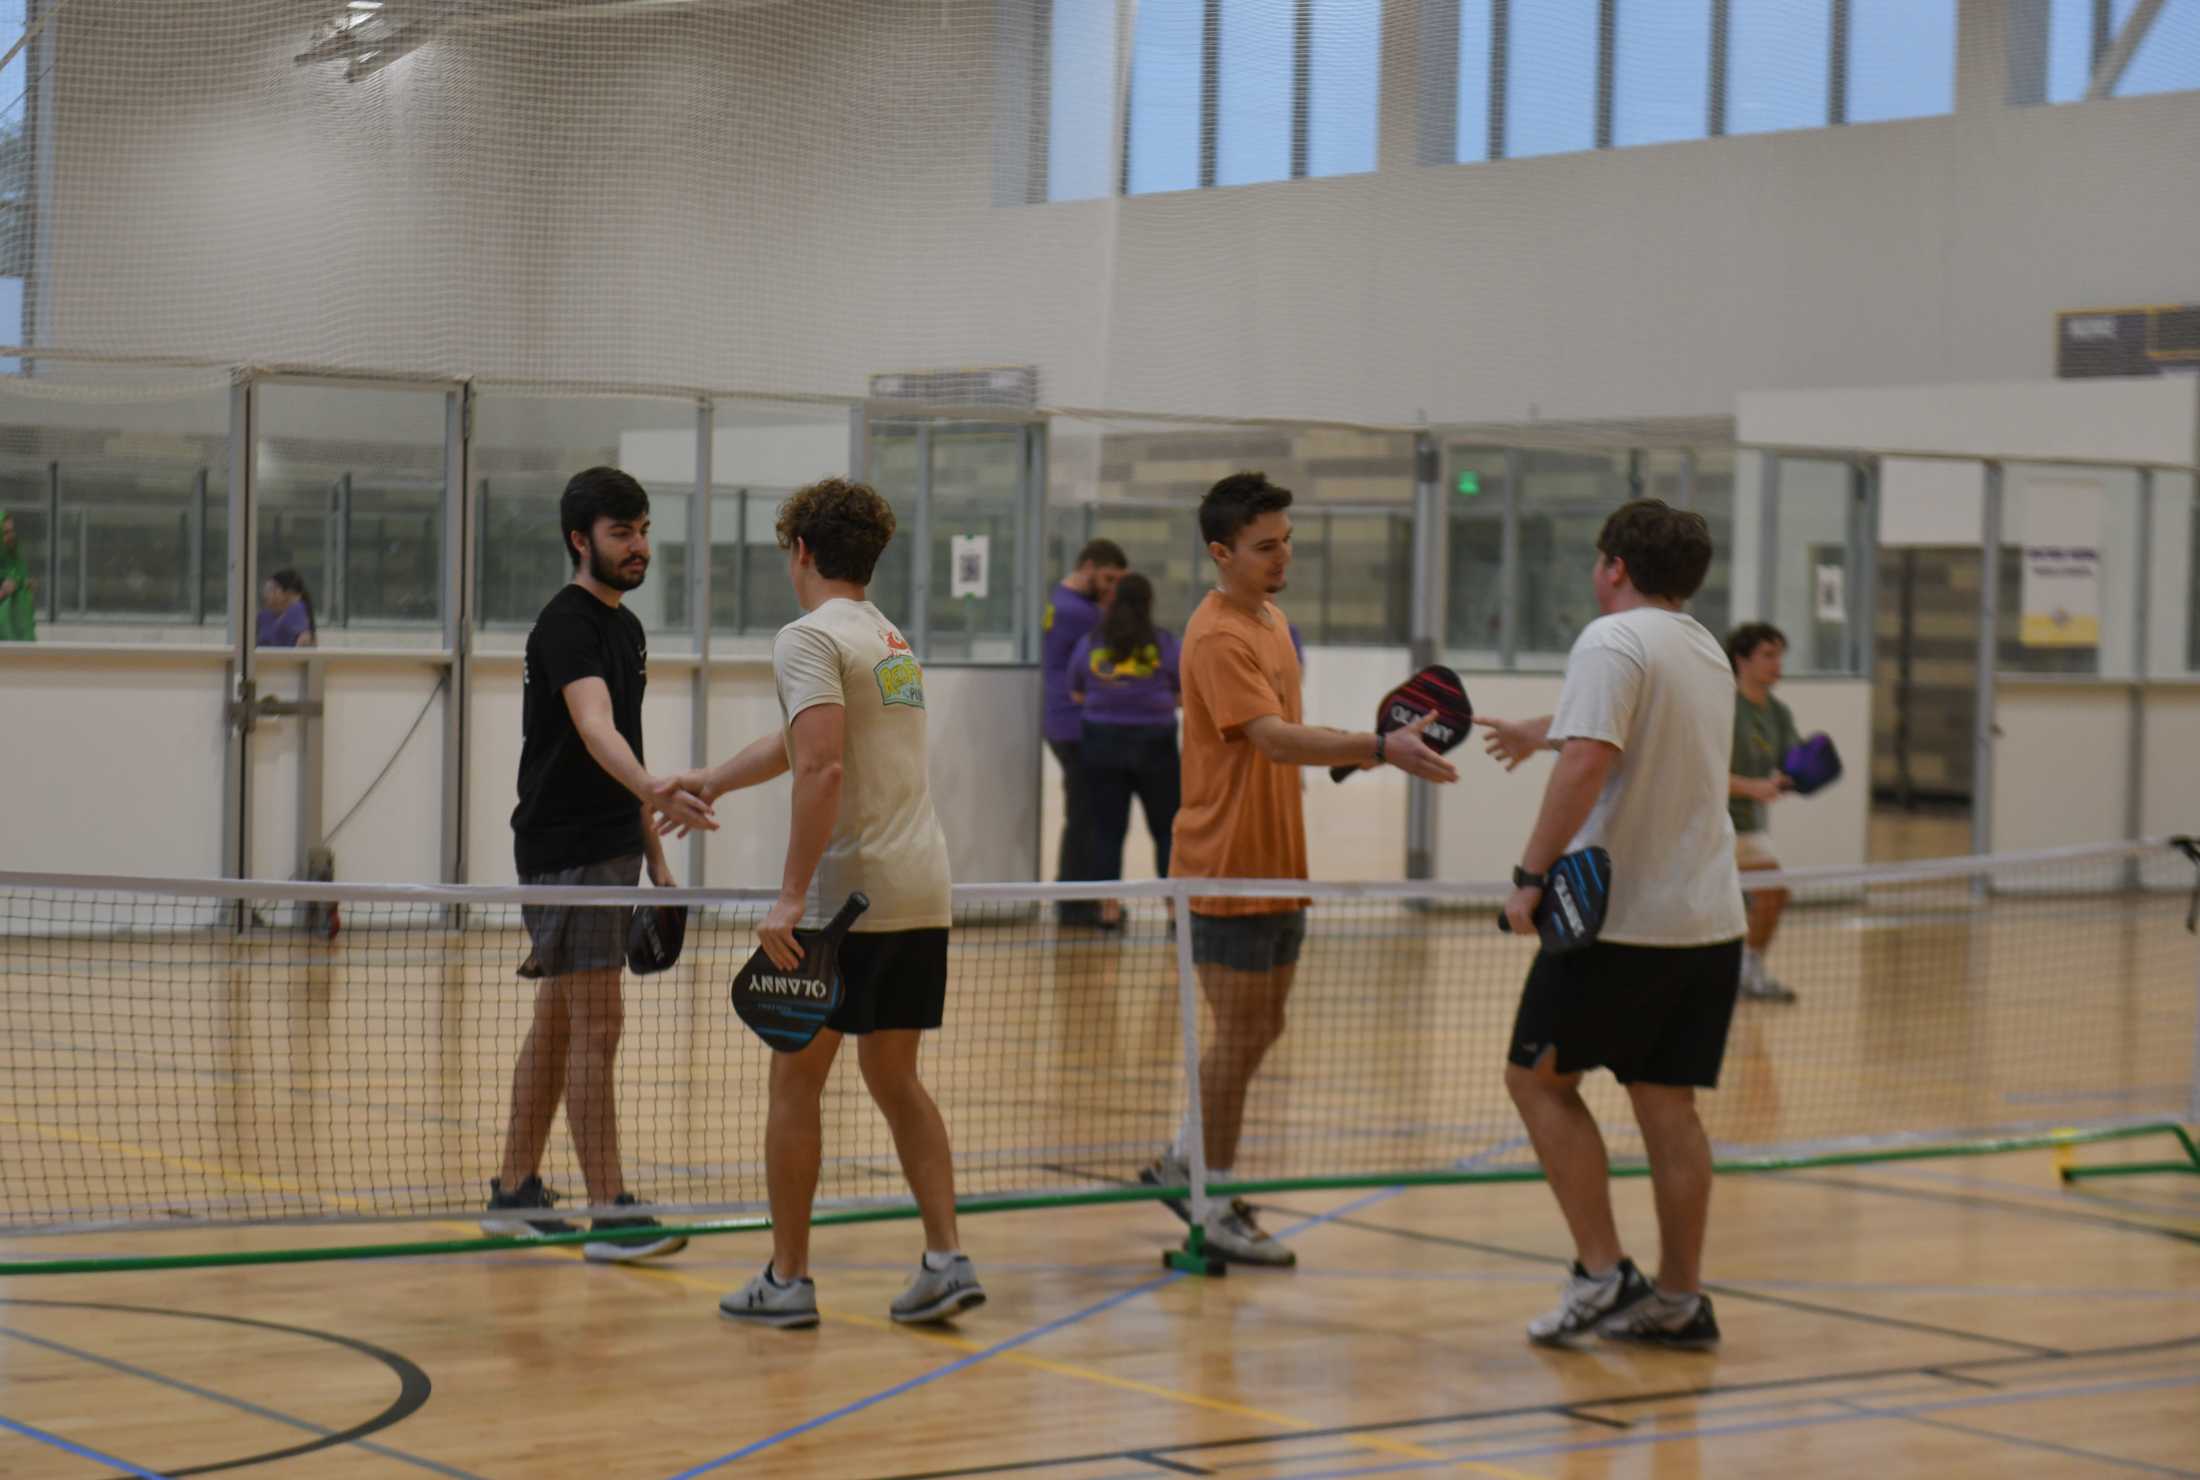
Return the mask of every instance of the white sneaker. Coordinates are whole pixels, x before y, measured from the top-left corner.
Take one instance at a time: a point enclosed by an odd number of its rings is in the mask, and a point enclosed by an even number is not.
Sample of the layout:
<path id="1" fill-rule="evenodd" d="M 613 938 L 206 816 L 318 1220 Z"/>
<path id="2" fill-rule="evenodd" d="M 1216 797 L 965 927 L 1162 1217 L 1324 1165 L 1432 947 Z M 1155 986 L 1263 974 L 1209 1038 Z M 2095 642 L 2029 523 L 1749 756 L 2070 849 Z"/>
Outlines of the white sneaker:
<path id="1" fill-rule="evenodd" d="M 1532 1343 L 1571 1348 L 1594 1333 L 1603 1325 L 1655 1294 L 1652 1285 L 1628 1259 L 1622 1259 L 1614 1272 L 1601 1280 L 1591 1277 L 1577 1260 L 1562 1290 L 1562 1300 L 1556 1308 L 1530 1321 L 1525 1329 Z"/>
<path id="2" fill-rule="evenodd" d="M 1296 1253 L 1261 1229 L 1255 1220 L 1252 1208 L 1245 1201 L 1233 1199 L 1229 1204 L 1211 1210 L 1205 1228 L 1205 1247 L 1228 1262 L 1269 1267 L 1294 1267 L 1297 1261 Z"/>

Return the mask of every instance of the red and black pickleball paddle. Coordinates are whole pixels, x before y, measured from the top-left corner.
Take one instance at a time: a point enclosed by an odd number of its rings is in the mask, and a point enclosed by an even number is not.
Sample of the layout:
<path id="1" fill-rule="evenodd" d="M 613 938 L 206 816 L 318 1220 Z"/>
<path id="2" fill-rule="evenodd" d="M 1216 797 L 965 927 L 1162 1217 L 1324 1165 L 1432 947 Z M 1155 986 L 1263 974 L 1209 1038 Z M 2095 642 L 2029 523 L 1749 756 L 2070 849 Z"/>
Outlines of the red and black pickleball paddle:
<path id="1" fill-rule="evenodd" d="M 1473 709 L 1457 672 L 1443 665 L 1429 665 L 1384 696 L 1377 713 L 1376 731 L 1385 735 L 1407 727 L 1427 715 L 1435 716 L 1421 733 L 1424 742 L 1439 755 L 1451 751 L 1470 733 Z M 1332 780 L 1341 783 L 1361 768 L 1352 766 L 1332 767 Z"/>

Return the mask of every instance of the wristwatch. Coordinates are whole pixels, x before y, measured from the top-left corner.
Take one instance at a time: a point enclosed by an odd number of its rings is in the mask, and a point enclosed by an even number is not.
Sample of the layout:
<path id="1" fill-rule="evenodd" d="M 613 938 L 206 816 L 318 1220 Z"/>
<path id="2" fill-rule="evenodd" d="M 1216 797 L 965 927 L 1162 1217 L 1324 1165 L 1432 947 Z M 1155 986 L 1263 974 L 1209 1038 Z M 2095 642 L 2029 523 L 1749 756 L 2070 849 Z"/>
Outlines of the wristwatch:
<path id="1" fill-rule="evenodd" d="M 1385 762 L 1386 736 L 1381 732 L 1377 732 L 1375 736 L 1374 761 L 1376 765 L 1381 765 Z"/>
<path id="2" fill-rule="evenodd" d="M 1545 888 L 1547 881 L 1546 875 L 1528 871 L 1524 868 L 1516 865 L 1512 873 L 1512 880 L 1516 888 Z"/>

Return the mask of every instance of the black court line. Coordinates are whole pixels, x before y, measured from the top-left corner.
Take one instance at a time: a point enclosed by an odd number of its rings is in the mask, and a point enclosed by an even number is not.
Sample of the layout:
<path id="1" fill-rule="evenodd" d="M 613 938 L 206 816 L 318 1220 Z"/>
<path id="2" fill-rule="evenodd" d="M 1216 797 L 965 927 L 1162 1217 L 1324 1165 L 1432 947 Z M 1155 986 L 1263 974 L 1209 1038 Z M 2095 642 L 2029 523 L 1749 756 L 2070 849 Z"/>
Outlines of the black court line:
<path id="1" fill-rule="evenodd" d="M 2045 1220 L 2106 1228 L 2167 1238 L 2200 1246 L 2200 1233 L 2073 1209 L 2059 1209 L 1977 1194 L 1937 1190 L 1925 1187 L 1896 1185 L 1802 1172 L 1784 1172 L 1766 1181 L 1792 1183 L 1935 1203 L 1940 1205 L 1970 1207 Z"/>
<path id="2" fill-rule="evenodd" d="M 1924 1375 L 1963 1385 L 1997 1390 L 2003 1385 L 1963 1373 L 1952 1372 L 1942 1368 L 1923 1369 Z"/>
<path id="3" fill-rule="evenodd" d="M 1554 1410 L 1561 1416 L 1584 1423 L 1620 1430 L 1628 1430 L 1634 1426 L 1626 1421 L 1584 1411 L 1579 1403 Z"/>
<path id="4" fill-rule="evenodd" d="M 1721 1297 L 1876 1326 L 1994 1346 L 2040 1358 L 2058 1358 L 2066 1354 L 2057 1348 L 1938 1325 L 1753 1291 L 1736 1286 L 1705 1282 L 1703 1289 Z M 1566 1261 L 1548 1254 L 1370 1222 L 1352 1217 L 1332 1218 L 1331 1225 L 1550 1266 L 1563 1267 Z M 1281 1206 L 1263 1205 L 1288 1216 L 1304 1216 Z"/>
<path id="5" fill-rule="evenodd" d="M 1179 1474 L 1195 1476 L 1207 1476 L 1213 1474 L 1211 1470 L 1144 1451 L 1139 1451 L 1128 1457 L 1163 1470 Z"/>
<path id="6" fill-rule="evenodd" d="M 393 1427 L 424 1406 L 433 1388 L 424 1371 L 405 1357 L 357 1339 L 320 1330 L 222 1314 L 119 1304 L 0 1297 L 0 1306 L 93 1311 L 210 1322 L 296 1336 L 349 1349 L 382 1364 L 399 1380 L 399 1396 L 379 1413 L 356 1425 L 338 1430 L 146 1368 L 23 1331 L 0 1327 L 0 1335 L 53 1351 L 119 1373 L 145 1380 L 318 1436 L 310 1442 L 233 1459 L 187 1467 L 147 1466 L 173 1478 L 187 1477 L 263 1465 L 349 1444 L 457 1480 L 482 1480 L 471 1473 L 370 1441 L 370 1436 Z"/>
<path id="7" fill-rule="evenodd" d="M 2070 1351 L 2055 1359 L 2026 1355 L 1980 1357 L 1952 1363 L 1876 1368 L 1730 1383 L 1712 1383 L 1666 1390 L 1571 1399 L 1280 1433 L 1270 1432 L 1120 1451 L 1100 1451 L 1031 1460 L 891 1475 L 879 1480 L 970 1480 L 974 1477 L 1030 1473 L 1082 1464 L 1108 1463 L 1142 1456 L 1198 1454 L 1262 1445 L 1289 1447 L 1309 1442 L 1536 1416 L 1567 1417 L 1572 1408 L 1621 1408 L 1701 1398 L 1796 1391 L 1818 1387 L 1925 1375 L 1942 1376 L 1953 1370 L 2042 1365 L 2200 1349 L 2200 1334 L 2190 1336 L 2121 1346 Z M 1244 1466 L 1215 1465 L 1216 1473 Z"/>

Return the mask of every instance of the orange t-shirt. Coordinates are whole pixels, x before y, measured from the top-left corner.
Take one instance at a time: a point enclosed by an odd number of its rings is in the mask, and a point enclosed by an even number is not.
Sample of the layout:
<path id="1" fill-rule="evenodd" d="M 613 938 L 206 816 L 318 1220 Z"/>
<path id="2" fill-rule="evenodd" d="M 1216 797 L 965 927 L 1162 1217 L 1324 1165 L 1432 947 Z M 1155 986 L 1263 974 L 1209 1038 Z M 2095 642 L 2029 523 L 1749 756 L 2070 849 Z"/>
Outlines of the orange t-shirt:
<path id="1" fill-rule="evenodd" d="M 1180 666 L 1183 713 L 1182 800 L 1175 821 L 1170 876 L 1180 878 L 1304 879 L 1309 874 L 1299 767 L 1270 761 L 1245 737 L 1244 726 L 1266 715 L 1297 725 L 1302 717 L 1301 668 L 1283 612 L 1270 602 L 1260 616 L 1249 615 L 1212 591 L 1195 611 L 1182 636 Z M 1303 899 L 1194 899 L 1195 912 L 1215 916 L 1273 914 L 1304 908 Z"/>

